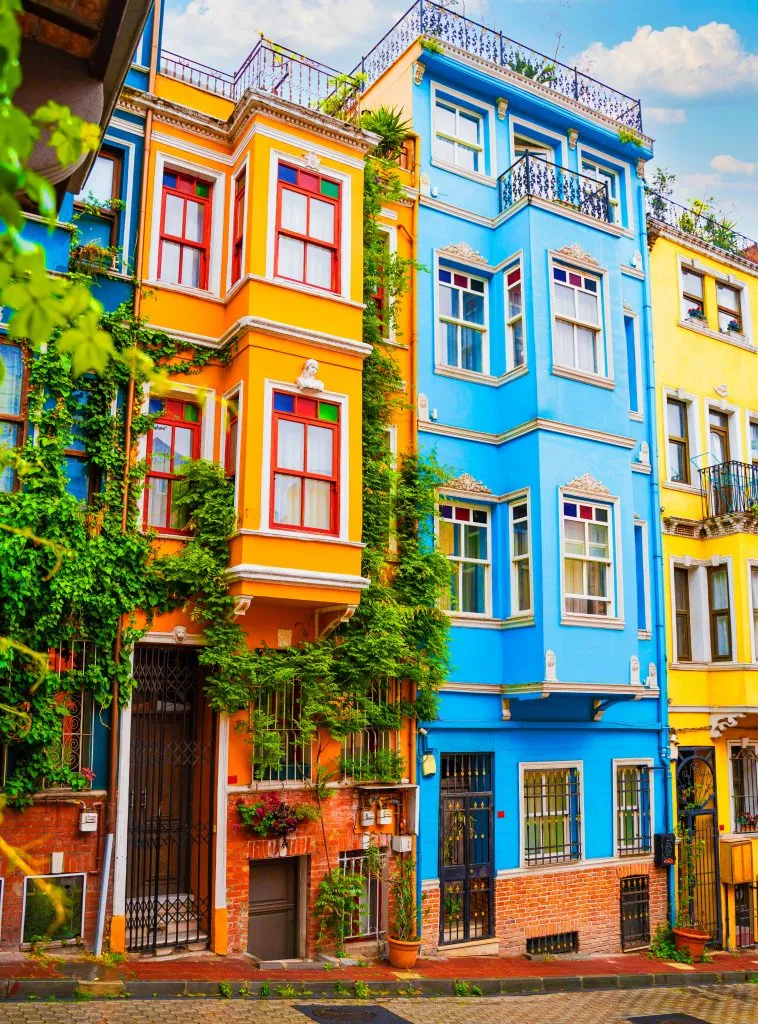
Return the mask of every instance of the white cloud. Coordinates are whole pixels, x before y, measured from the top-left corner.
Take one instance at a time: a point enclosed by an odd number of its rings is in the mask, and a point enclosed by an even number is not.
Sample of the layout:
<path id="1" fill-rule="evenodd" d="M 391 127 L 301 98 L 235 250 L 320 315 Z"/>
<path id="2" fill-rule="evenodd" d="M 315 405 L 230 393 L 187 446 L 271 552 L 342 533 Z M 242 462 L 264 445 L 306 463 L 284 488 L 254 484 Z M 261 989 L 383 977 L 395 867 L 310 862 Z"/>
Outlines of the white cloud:
<path id="1" fill-rule="evenodd" d="M 261 32 L 275 41 L 309 55 L 319 56 L 328 62 L 332 58 L 340 71 L 350 71 L 362 54 L 374 44 L 404 11 L 378 0 L 279 0 L 275 3 L 258 4 L 247 0 L 192 0 L 181 8 L 166 8 L 164 38 L 167 49 L 230 71 L 235 70 L 254 46 Z M 351 66 L 340 66 L 344 60 Z"/>
<path id="2" fill-rule="evenodd" d="M 730 155 L 724 154 L 713 157 L 710 163 L 711 168 L 720 174 L 729 174 L 750 176 L 754 174 L 758 171 L 758 162 L 750 162 L 742 161 Z"/>
<path id="3" fill-rule="evenodd" d="M 581 69 L 603 81 L 611 81 L 627 91 L 661 92 L 676 96 L 691 97 L 758 86 L 758 54 L 746 51 L 737 32 L 728 24 L 713 22 L 691 30 L 684 26 L 670 26 L 656 31 L 649 25 L 639 27 L 631 39 L 609 48 L 600 42 L 593 43 L 574 60 Z"/>
<path id="4" fill-rule="evenodd" d="M 643 116 L 646 123 L 651 122 L 666 125 L 685 124 L 687 119 L 686 111 L 682 108 L 659 107 L 643 106 Z"/>

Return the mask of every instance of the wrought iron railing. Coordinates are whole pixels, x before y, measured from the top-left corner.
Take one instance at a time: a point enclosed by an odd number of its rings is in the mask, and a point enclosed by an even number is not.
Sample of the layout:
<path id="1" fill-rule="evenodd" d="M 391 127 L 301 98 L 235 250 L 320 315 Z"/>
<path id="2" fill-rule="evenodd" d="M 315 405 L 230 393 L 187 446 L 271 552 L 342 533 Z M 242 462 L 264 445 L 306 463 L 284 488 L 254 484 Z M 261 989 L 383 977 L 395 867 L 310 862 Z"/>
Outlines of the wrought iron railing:
<path id="1" fill-rule="evenodd" d="M 729 461 L 700 469 L 700 479 L 703 496 L 703 519 L 709 519 L 732 514 L 750 512 L 758 513 L 758 465 L 748 464 L 736 461 Z"/>
<path id="2" fill-rule="evenodd" d="M 567 97 L 571 98 L 629 128 L 642 132 L 641 102 L 618 91 L 569 66 L 506 37 L 502 33 L 456 13 L 431 0 L 416 0 L 408 10 L 351 72 L 354 77 L 360 73 L 366 86 L 372 84 L 420 36 L 451 44 L 473 55 L 517 72 Z"/>
<path id="3" fill-rule="evenodd" d="M 161 72 L 170 77 L 238 102 L 247 89 L 255 89 L 310 109 L 353 121 L 357 115 L 357 102 L 360 91 L 359 82 L 351 76 L 346 76 L 331 67 L 261 37 L 239 69 L 232 75 L 166 51 L 162 53 Z"/>
<path id="4" fill-rule="evenodd" d="M 646 195 L 647 215 L 652 221 L 675 229 L 732 254 L 743 258 L 753 263 L 758 263 L 758 242 L 734 229 L 731 222 L 725 217 L 716 215 L 703 203 L 701 208 L 697 203 L 687 207 L 681 205 L 655 191 L 648 189 Z"/>
<path id="5" fill-rule="evenodd" d="M 603 222 L 610 222 L 610 202 L 607 184 L 575 171 L 566 169 L 529 153 L 520 158 L 498 178 L 498 184 L 501 212 L 505 212 L 525 197 L 535 197 L 566 206 Z"/>
<path id="6" fill-rule="evenodd" d="M 385 850 L 379 850 L 377 870 L 372 870 L 372 863 L 363 851 L 348 851 L 339 854 L 339 866 L 346 875 L 360 877 L 363 888 L 358 908 L 352 911 L 346 923 L 345 940 L 373 938 L 378 940 L 385 932 L 385 919 L 384 908 L 387 855 Z"/>

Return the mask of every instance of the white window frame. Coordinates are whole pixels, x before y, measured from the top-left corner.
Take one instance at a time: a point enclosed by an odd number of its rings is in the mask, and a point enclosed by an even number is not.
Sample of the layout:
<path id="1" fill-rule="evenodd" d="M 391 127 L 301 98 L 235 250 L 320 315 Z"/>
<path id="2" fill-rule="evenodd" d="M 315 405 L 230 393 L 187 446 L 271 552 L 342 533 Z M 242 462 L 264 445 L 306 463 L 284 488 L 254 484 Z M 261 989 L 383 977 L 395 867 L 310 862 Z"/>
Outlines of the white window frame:
<path id="1" fill-rule="evenodd" d="M 619 227 L 630 227 L 633 219 L 630 177 L 626 165 L 616 165 L 608 161 L 607 156 L 599 151 L 578 143 L 578 168 L 579 172 L 597 180 L 603 180 L 595 174 L 588 173 L 585 169 L 585 163 L 592 165 L 596 170 L 616 179 L 616 192 L 617 196 L 615 207 L 611 198 L 611 211 L 614 215 L 610 222 Z M 622 191 L 624 200 L 622 204 Z"/>
<path id="2" fill-rule="evenodd" d="M 47 873 L 22 876 L 22 905 L 21 924 L 19 938 L 19 946 L 24 945 L 23 935 L 24 936 L 26 901 L 26 882 L 38 878 L 50 880 L 52 884 L 56 884 L 56 879 L 64 877 L 74 877 L 78 876 L 83 879 L 82 892 L 81 921 L 81 932 L 79 938 L 84 938 L 86 919 L 87 873 L 82 871 L 64 871 L 59 874 Z"/>
<path id="3" fill-rule="evenodd" d="M 633 525 L 635 533 L 635 556 L 636 554 L 636 531 L 640 530 L 641 538 L 643 583 L 645 614 L 645 627 L 638 627 L 638 638 L 643 639 L 650 639 L 652 635 L 652 623 L 650 573 L 649 530 L 646 520 L 635 519 Z"/>
<path id="4" fill-rule="evenodd" d="M 435 518 L 435 539 L 438 543 L 441 518 L 439 514 L 439 505 L 446 505 L 470 509 L 474 511 L 485 511 L 487 518 L 486 524 L 476 523 L 462 523 L 454 519 L 445 521 L 459 526 L 472 525 L 480 528 L 484 527 L 487 531 L 487 560 L 475 559 L 462 556 L 445 556 L 448 561 L 457 566 L 465 562 L 484 565 L 484 610 L 480 612 L 466 612 L 457 608 L 443 609 L 450 617 L 476 620 L 492 618 L 493 555 L 492 544 L 493 534 L 492 509 L 489 505 L 446 497 L 443 491 L 438 497 Z"/>
<path id="5" fill-rule="evenodd" d="M 431 82 L 430 90 L 431 152 L 431 161 L 433 165 L 493 187 L 497 187 L 497 151 L 495 141 L 495 126 L 496 114 L 494 106 L 437 82 Z M 437 137 L 436 110 L 438 101 L 475 116 L 481 118 L 481 139 L 482 169 L 476 172 L 449 162 L 438 156 L 436 141 Z"/>
<path id="6" fill-rule="evenodd" d="M 620 628 L 623 624 L 623 598 L 622 555 L 619 498 L 612 496 L 604 497 L 600 500 L 595 496 L 581 496 L 581 492 L 559 487 L 560 572 L 561 608 L 561 623 L 567 625 L 579 625 L 610 628 Z M 567 599 L 565 573 L 565 561 L 567 557 L 582 557 L 566 555 L 565 520 L 563 506 L 564 502 L 569 502 L 607 509 L 609 514 L 608 531 L 610 561 L 609 580 L 611 592 L 610 599 L 607 603 L 608 612 L 606 616 L 580 612 L 569 612 L 566 607 Z M 585 599 L 583 595 L 571 595 L 580 599 Z M 590 596 L 586 600 L 594 600 Z M 592 560 L 585 557 L 585 561 Z"/>
<path id="7" fill-rule="evenodd" d="M 503 271 L 504 305 L 504 310 L 506 330 L 506 372 L 525 369 L 528 365 L 526 303 L 523 256 L 520 252 L 515 258 L 507 264 Z M 509 291 L 520 284 L 522 298 L 521 311 L 518 315 L 513 317 L 509 317 Z M 520 321 L 522 330 L 523 362 L 516 364 L 514 356 L 515 351 L 514 340 L 514 325 Z M 521 276 L 517 285 L 508 285 L 508 276 L 518 269 Z"/>
<path id="8" fill-rule="evenodd" d="M 510 587 L 509 618 L 528 618 L 534 614 L 533 550 L 532 535 L 532 521 L 530 497 L 530 493 L 527 489 L 517 495 L 509 498 L 508 507 L 509 535 Z M 514 512 L 515 506 L 526 505 L 527 513 L 527 555 L 515 556 L 515 527 Z M 517 609 L 518 595 L 518 587 L 517 564 L 527 560 L 528 567 L 529 589 L 530 602 L 526 609 Z"/>
<path id="9" fill-rule="evenodd" d="M 435 258 L 434 274 L 435 358 L 435 364 L 443 370 L 472 375 L 477 378 L 490 375 L 490 332 L 489 321 L 490 317 L 489 300 L 490 280 L 486 277 L 476 273 L 467 268 L 457 269 L 451 264 Z M 470 279 L 483 282 L 484 325 L 479 325 L 453 318 L 443 318 L 440 309 L 439 290 L 441 286 L 464 289 L 452 283 L 448 286 L 439 281 L 439 270 L 447 270 L 453 275 L 457 273 L 464 274 Z M 470 370 L 462 366 L 449 364 L 446 360 L 446 344 L 443 344 L 442 327 L 450 323 L 458 326 L 458 340 L 457 349 L 459 357 L 461 352 L 460 335 L 460 327 L 475 329 L 481 333 L 482 358 L 482 371 Z"/>
<path id="10" fill-rule="evenodd" d="M 583 863 L 586 859 L 584 799 L 584 776 L 582 760 L 564 761 L 519 762 L 519 832 L 520 868 L 532 871 L 545 871 L 552 870 L 565 864 L 571 866 Z M 525 773 L 533 771 L 554 771 L 576 769 L 578 773 L 579 785 L 579 826 L 578 830 L 580 857 L 574 860 L 568 858 L 564 861 L 556 860 L 551 863 L 541 864 L 529 864 L 526 858 L 526 829 L 525 812 L 526 808 L 525 785 Z"/>
<path id="11" fill-rule="evenodd" d="M 250 166 L 250 156 L 249 151 L 242 162 L 234 166 L 230 178 L 230 193 L 228 207 L 228 223 L 229 227 L 227 267 L 226 272 L 226 293 L 240 286 L 248 276 L 244 268 L 249 267 L 248 254 L 249 244 L 248 215 L 251 183 Z M 233 256 L 234 236 L 234 212 L 236 192 L 236 183 L 242 175 L 245 179 L 245 192 L 243 208 L 243 224 L 244 222 L 240 278 L 233 284 L 231 280 Z"/>
<path id="12" fill-rule="evenodd" d="M 270 536 L 309 540 L 315 542 L 322 541 L 345 540 L 349 539 L 349 499 L 350 489 L 349 466 L 349 401 L 347 395 L 325 391 L 318 394 L 318 399 L 340 405 L 339 453 L 339 504 L 338 508 L 339 528 L 336 535 L 323 535 L 310 531 L 275 529 L 270 522 L 270 507 L 273 407 L 273 391 L 285 392 L 297 396 L 303 393 L 289 382 L 266 379 L 264 383 L 263 418 L 263 446 L 260 517 L 258 532 Z"/>
<path id="13" fill-rule="evenodd" d="M 597 383 L 606 387 L 613 385 L 613 347 L 609 340 L 613 337 L 610 315 L 609 276 L 607 269 L 573 260 L 568 262 L 558 253 L 551 252 L 548 259 L 551 347 L 553 372 L 590 383 Z M 555 281 L 553 272 L 555 268 L 588 277 L 598 279 L 598 325 L 585 325 L 597 330 L 597 360 L 599 368 L 597 372 L 587 371 L 558 361 L 556 354 L 556 334 L 554 327 L 556 319 L 561 319 L 566 322 L 583 324 L 583 322 L 570 320 L 557 314 L 557 305 L 555 297 L 555 285 L 564 283 Z"/>
<path id="14" fill-rule="evenodd" d="M 715 557 L 706 560 L 678 556 L 670 558 L 669 571 L 669 590 L 673 620 L 675 620 L 675 593 L 674 568 L 687 569 L 689 594 L 691 661 L 679 664 L 675 627 L 671 629 L 672 643 L 672 660 L 674 664 L 689 666 L 728 666 L 737 663 L 736 605 L 735 601 L 733 568 L 731 556 Z M 726 567 L 729 601 L 731 656 L 729 660 L 713 660 L 711 648 L 710 619 L 710 597 L 708 579 L 708 568 Z"/>
<path id="15" fill-rule="evenodd" d="M 744 316 L 742 308 L 743 302 L 743 291 L 736 283 L 730 281 L 726 282 L 717 279 L 715 283 L 716 285 L 716 317 L 718 321 L 721 308 L 718 292 L 719 287 L 725 288 L 735 292 L 737 296 L 738 312 L 738 317 L 742 328 L 740 332 L 736 332 L 740 337 L 744 337 Z M 718 326 L 719 332 L 728 335 L 728 331 L 723 331 L 719 321 Z"/>
<path id="16" fill-rule="evenodd" d="M 226 461 L 226 419 L 228 406 L 230 402 L 236 399 L 238 408 L 237 423 L 237 448 L 235 460 L 235 482 L 234 503 L 235 511 L 239 511 L 241 454 L 243 438 L 244 408 L 244 381 L 240 380 L 223 394 L 221 401 L 221 422 L 222 428 L 219 446 L 219 455 L 218 462 L 224 469 Z"/>
<path id="17" fill-rule="evenodd" d="M 614 857 L 622 857 L 626 859 L 647 857 L 653 855 L 653 837 L 655 829 L 655 808 L 654 804 L 655 790 L 653 770 L 655 761 L 651 758 L 642 758 L 621 758 L 612 760 L 613 825 L 613 845 Z M 647 767 L 649 771 L 649 823 L 650 849 L 647 853 L 643 852 L 622 852 L 620 846 L 620 838 L 618 834 L 618 769 L 625 767 Z"/>
<path id="18" fill-rule="evenodd" d="M 220 296 L 223 251 L 224 215 L 227 175 L 223 172 L 159 151 L 155 159 L 153 207 L 150 234 L 150 250 L 148 267 L 149 285 L 199 296 Z M 200 289 L 159 280 L 158 273 L 163 187 L 163 172 L 168 168 L 195 175 L 211 183 L 211 232 L 208 250 L 208 288 Z"/>
<path id="19" fill-rule="evenodd" d="M 642 349 L 640 335 L 640 321 L 639 314 L 628 309 L 624 309 L 624 320 L 629 319 L 632 323 L 633 342 L 635 355 L 636 377 L 636 397 L 637 409 L 632 411 L 630 403 L 629 417 L 640 422 L 644 421 L 644 387 L 643 383 L 644 369 L 642 363 Z M 629 387 L 631 398 L 631 381 Z"/>
<path id="20" fill-rule="evenodd" d="M 542 152 L 547 155 L 548 162 L 552 162 L 565 168 L 567 164 L 567 140 L 565 136 L 520 117 L 509 116 L 509 142 L 511 158 L 511 165 L 519 159 L 516 155 L 516 137 L 524 141 L 529 147 L 533 147 L 532 153 L 539 158 Z M 552 144 L 548 142 L 541 141 L 540 136 L 554 140 Z M 530 131 L 535 133 L 534 137 L 530 136 Z"/>
<path id="21" fill-rule="evenodd" d="M 663 408 L 662 412 L 665 438 L 664 452 L 666 475 L 666 486 L 689 491 L 696 494 L 701 494 L 697 463 L 693 461 L 702 457 L 704 453 L 700 451 L 694 451 L 695 447 L 700 448 L 702 443 L 700 427 L 699 404 L 698 396 L 676 389 L 663 387 Z M 686 408 L 689 448 L 690 484 L 672 480 L 672 469 L 669 456 L 667 411 L 669 398 L 684 403 Z"/>

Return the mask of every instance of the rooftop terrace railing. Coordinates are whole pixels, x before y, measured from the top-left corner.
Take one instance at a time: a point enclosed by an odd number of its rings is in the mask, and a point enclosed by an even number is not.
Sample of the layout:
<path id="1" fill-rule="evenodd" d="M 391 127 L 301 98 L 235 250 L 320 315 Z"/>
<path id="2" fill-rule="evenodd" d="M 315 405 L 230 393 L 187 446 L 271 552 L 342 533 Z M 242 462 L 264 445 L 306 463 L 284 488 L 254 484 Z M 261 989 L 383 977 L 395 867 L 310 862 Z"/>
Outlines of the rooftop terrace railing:
<path id="1" fill-rule="evenodd" d="M 312 110 L 316 110 L 352 121 L 357 117 L 357 100 L 361 90 L 358 81 L 324 64 L 261 37 L 239 69 L 232 75 L 164 50 L 161 56 L 161 72 L 167 76 L 204 90 L 238 102 L 247 89 L 256 89 Z"/>
<path id="2" fill-rule="evenodd" d="M 371 85 L 420 35 L 453 45 L 473 55 L 514 71 L 583 104 L 589 108 L 637 132 L 642 132 L 641 102 L 607 86 L 582 72 L 508 38 L 500 32 L 482 25 L 429 0 L 416 0 L 408 10 L 351 72 L 352 76 L 363 75 L 366 86 Z"/>
<path id="3" fill-rule="evenodd" d="M 525 197 L 537 197 L 560 206 L 566 206 L 607 224 L 610 220 L 610 203 L 607 183 L 563 167 L 530 154 L 525 154 L 498 178 L 498 187 L 501 212 L 505 212 Z"/>
<path id="4" fill-rule="evenodd" d="M 685 207 L 654 191 L 646 190 L 646 207 L 648 217 L 660 224 L 673 228 L 750 262 L 758 265 L 758 242 L 748 236 L 736 231 L 729 220 L 710 211 L 706 204 L 693 204 L 689 207 Z"/>

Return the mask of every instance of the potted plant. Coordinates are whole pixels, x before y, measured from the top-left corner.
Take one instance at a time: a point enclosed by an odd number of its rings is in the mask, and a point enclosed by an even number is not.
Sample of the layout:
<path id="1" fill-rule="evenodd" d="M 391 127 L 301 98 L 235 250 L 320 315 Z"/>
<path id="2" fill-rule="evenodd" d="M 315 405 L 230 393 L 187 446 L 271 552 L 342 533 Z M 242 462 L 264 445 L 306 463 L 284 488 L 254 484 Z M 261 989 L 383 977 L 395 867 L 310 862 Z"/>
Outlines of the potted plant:
<path id="1" fill-rule="evenodd" d="M 687 315 L 688 319 L 703 322 L 707 322 L 707 318 L 703 310 L 697 307 L 693 307 L 687 311 Z"/>
<path id="2" fill-rule="evenodd" d="M 421 942 L 419 933 L 416 906 L 413 865 L 410 859 L 401 858 L 398 862 L 389 883 L 392 909 L 392 918 L 388 932 L 388 957 L 392 966 L 399 969 L 413 969 L 419 954 Z"/>
<path id="3" fill-rule="evenodd" d="M 741 324 L 736 320 L 733 319 L 728 322 L 726 330 L 727 330 L 727 333 L 733 333 L 742 334 L 742 329 Z"/>
<path id="4" fill-rule="evenodd" d="M 678 828 L 677 883 L 677 911 L 675 925 L 673 929 L 674 940 L 677 950 L 687 949 L 694 960 L 699 960 L 710 937 L 709 932 L 703 928 L 697 919 L 695 897 L 695 891 L 697 878 L 696 869 L 698 857 L 704 849 L 705 839 L 698 836 L 694 826 L 687 824 Z"/>
<path id="5" fill-rule="evenodd" d="M 300 823 L 313 820 L 319 815 L 315 809 L 305 804 L 293 805 L 286 804 L 276 793 L 270 792 L 251 805 L 240 801 L 238 805 L 238 813 L 244 825 L 260 838 L 280 838 L 282 854 L 287 852 L 288 838 Z"/>

